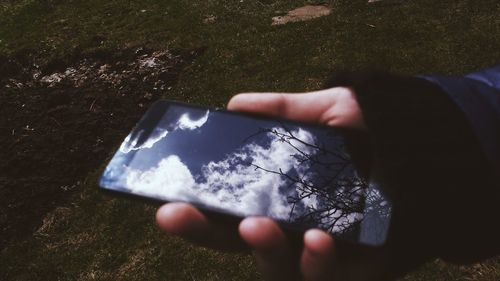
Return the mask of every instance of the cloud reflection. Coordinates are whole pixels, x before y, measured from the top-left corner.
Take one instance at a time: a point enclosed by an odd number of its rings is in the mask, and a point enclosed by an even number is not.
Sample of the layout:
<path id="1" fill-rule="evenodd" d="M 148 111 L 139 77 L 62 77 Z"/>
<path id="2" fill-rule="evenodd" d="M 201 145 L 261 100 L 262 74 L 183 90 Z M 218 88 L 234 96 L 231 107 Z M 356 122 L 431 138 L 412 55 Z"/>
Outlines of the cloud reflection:
<path id="1" fill-rule="evenodd" d="M 303 143 L 314 143 L 314 137 L 307 131 L 301 129 L 292 132 L 301 142 L 294 140 L 289 143 L 281 141 L 277 135 L 272 133 L 266 133 L 271 142 L 268 147 L 255 143 L 249 143 L 219 162 L 210 162 L 201 168 L 201 174 L 195 178 L 184 163 L 176 156 L 170 156 L 160 161 L 158 165 L 146 171 L 128 169 L 126 184 L 133 192 L 155 197 L 180 199 L 197 198 L 198 202 L 204 204 L 232 210 L 243 215 L 265 215 L 286 220 L 290 217 L 291 206 L 287 201 L 288 193 L 297 191 L 292 189 L 285 191 L 282 187 L 290 184 L 284 176 L 278 173 L 271 173 L 265 170 L 281 171 L 285 173 L 292 171 L 298 172 L 307 170 L 307 167 L 291 156 L 297 153 L 297 149 L 310 154 L 314 153 L 311 148 Z M 314 208 L 318 204 L 315 195 L 305 199 L 303 204 Z M 274 130 L 285 133 L 282 129 L 276 128 Z"/>
<path id="2" fill-rule="evenodd" d="M 209 114 L 209 110 L 207 110 L 204 116 L 203 116 L 199 119 L 192 120 L 189 116 L 188 113 L 184 113 L 179 119 L 177 123 L 177 124 L 180 129 L 186 130 L 193 130 L 199 128 L 205 124 L 207 122 Z"/>
<path id="3" fill-rule="evenodd" d="M 163 198 L 172 198 L 187 199 L 185 192 L 193 188 L 195 182 L 193 177 L 187 166 L 176 156 L 173 155 L 161 160 L 156 167 L 146 171 L 142 171 L 129 168 L 127 172 L 128 175 L 125 182 L 126 186 L 130 188 L 133 193 L 145 195 L 154 195 Z"/>
<path id="4" fill-rule="evenodd" d="M 143 135 L 145 134 L 144 130 L 139 131 L 137 134 L 130 133 L 126 138 L 119 148 L 120 152 L 124 153 L 128 153 L 132 151 L 135 151 L 146 148 L 151 148 L 158 142 L 167 136 L 169 132 L 174 131 L 178 129 L 185 130 L 194 130 L 199 128 L 203 126 L 208 120 L 209 114 L 209 109 L 201 118 L 192 120 L 187 113 L 182 114 L 178 121 L 174 123 L 174 124 L 170 130 L 161 127 L 157 127 L 147 136 Z"/>
<path id="5" fill-rule="evenodd" d="M 139 143 L 142 137 L 143 139 L 144 131 L 140 131 L 135 137 L 132 137 L 132 133 L 128 135 L 124 141 L 119 148 L 120 152 L 124 153 L 128 153 L 135 150 L 139 150 L 145 148 L 152 148 L 154 145 L 156 143 L 165 137 L 166 137 L 169 132 L 167 129 L 155 128 L 153 132 L 149 136 L 143 143 Z"/>

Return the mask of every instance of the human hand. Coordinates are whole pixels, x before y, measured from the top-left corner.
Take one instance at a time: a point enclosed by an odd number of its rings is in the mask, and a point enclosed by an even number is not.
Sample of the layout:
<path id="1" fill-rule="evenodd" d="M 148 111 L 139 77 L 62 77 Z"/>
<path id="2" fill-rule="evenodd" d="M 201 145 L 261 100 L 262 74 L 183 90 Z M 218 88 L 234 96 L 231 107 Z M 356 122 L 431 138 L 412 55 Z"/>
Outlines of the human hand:
<path id="1" fill-rule="evenodd" d="M 355 252 L 364 251 L 362 258 L 358 255 L 355 259 L 343 257 L 337 250 L 337 244 L 330 235 L 322 231 L 314 229 L 306 232 L 303 238 L 303 249 L 298 249 L 293 246 L 290 240 L 277 224 L 268 218 L 252 217 L 244 219 L 237 230 L 229 226 L 212 221 L 191 205 L 183 203 L 169 203 L 160 208 L 157 213 L 157 223 L 167 233 L 180 236 L 200 245 L 223 250 L 241 250 L 250 248 L 254 250 L 258 266 L 264 277 L 269 280 L 343 280 L 345 275 L 349 273 L 351 280 L 368 280 L 378 269 L 382 259 L 377 259 L 378 254 L 369 250 L 353 249 L 349 256 L 356 257 Z M 360 130 L 366 130 L 361 111 L 351 89 L 338 87 L 315 92 L 295 94 L 265 93 L 239 94 L 232 98 L 228 105 L 229 110 L 242 111 L 306 122 L 324 124 L 330 126 L 341 127 Z M 368 270 L 346 273 L 347 269 L 354 263 L 358 266 L 363 263 L 363 268 Z"/>

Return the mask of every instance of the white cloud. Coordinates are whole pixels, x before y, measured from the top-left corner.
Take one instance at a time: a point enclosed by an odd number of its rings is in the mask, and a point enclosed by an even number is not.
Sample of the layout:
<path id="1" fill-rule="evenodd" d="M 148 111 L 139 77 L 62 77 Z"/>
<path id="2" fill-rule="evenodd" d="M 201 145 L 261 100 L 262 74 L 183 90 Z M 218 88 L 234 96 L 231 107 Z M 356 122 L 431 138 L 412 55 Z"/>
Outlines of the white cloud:
<path id="1" fill-rule="evenodd" d="M 230 155 L 220 162 L 210 162 L 202 167 L 202 182 L 195 183 L 193 176 L 185 164 L 176 156 L 170 156 L 164 159 L 155 167 L 143 172 L 139 170 L 128 168 L 128 176 L 125 184 L 135 193 L 166 198 L 175 198 L 180 195 L 185 199 L 190 194 L 196 195 L 200 202 L 217 207 L 227 208 L 245 215 L 265 215 L 287 219 L 290 211 L 287 201 L 287 194 L 282 193 L 279 188 L 285 184 L 286 180 L 282 175 L 270 172 L 265 170 L 287 173 L 293 169 L 299 170 L 300 165 L 296 159 L 290 156 L 297 153 L 297 149 L 309 154 L 312 149 L 295 140 L 289 141 L 293 146 L 285 142 L 280 141 L 278 136 L 272 133 L 267 133 L 271 139 L 269 147 L 261 146 L 253 143 L 246 145 L 239 151 Z M 308 131 L 300 130 L 293 133 L 297 138 L 305 142 L 312 143 L 314 138 Z M 311 197 L 307 203 L 314 204 L 316 199 Z"/>
<path id="2" fill-rule="evenodd" d="M 147 139 L 147 140 L 140 144 L 139 143 L 140 138 L 143 137 L 144 131 L 142 130 L 138 132 L 136 136 L 132 139 L 132 134 L 129 134 L 121 145 L 119 149 L 122 153 L 128 153 L 131 151 L 140 150 L 146 148 L 151 148 L 159 141 L 166 137 L 169 132 L 169 130 L 160 127 L 156 127 L 150 134 Z M 207 110 L 204 116 L 199 119 L 195 120 L 190 119 L 188 114 L 184 113 L 175 124 L 171 131 L 178 129 L 187 130 L 193 130 L 199 128 L 205 124 L 208 120 L 209 114 L 209 110 Z"/>
<path id="3" fill-rule="evenodd" d="M 152 148 L 154 145 L 156 143 L 165 137 L 166 137 L 169 132 L 168 130 L 161 128 L 155 128 L 153 132 L 151 133 L 146 141 L 140 145 L 138 145 L 139 140 L 144 133 L 144 131 L 140 131 L 135 138 L 132 139 L 132 134 L 129 134 L 119 148 L 120 152 L 125 153 L 129 153 L 130 151 L 143 149 L 144 148 Z"/>
<path id="4" fill-rule="evenodd" d="M 191 173 L 185 164 L 176 156 L 172 155 L 160 161 L 158 165 L 147 171 L 143 172 L 139 170 L 128 168 L 126 182 L 126 186 L 130 188 L 133 193 L 152 196 L 159 196 L 166 199 L 188 199 L 186 192 L 194 186 L 195 182 Z"/>
<path id="5" fill-rule="evenodd" d="M 289 173 L 293 168 L 298 172 L 300 164 L 291 156 L 299 152 L 295 148 L 307 153 L 311 153 L 311 148 L 295 140 L 290 140 L 291 144 L 281 141 L 278 136 L 272 133 L 267 133 L 271 140 L 268 148 L 255 144 L 249 144 L 245 146 L 238 152 L 219 162 L 210 162 L 201 169 L 206 182 L 200 183 L 200 188 L 208 191 L 201 193 L 203 200 L 211 204 L 217 204 L 247 215 L 265 215 L 286 220 L 290 213 L 290 206 L 287 202 L 287 195 L 279 188 L 287 184 L 287 179 L 278 172 Z M 313 143 L 313 137 L 308 131 L 300 130 L 292 133 L 299 139 L 307 143 Z M 310 204 L 314 204 L 315 198 L 310 198 Z M 280 134 L 285 131 L 276 129 Z M 274 171 L 279 173 L 273 173 L 268 171 Z"/>
<path id="6" fill-rule="evenodd" d="M 294 171 L 303 179 L 307 181 L 310 176 L 307 172 L 308 168 L 305 164 L 300 162 L 293 156 L 301 151 L 306 154 L 311 155 L 315 153 L 313 148 L 303 143 L 315 143 L 314 136 L 305 130 L 298 130 L 291 133 L 302 142 L 292 139 L 287 143 L 274 133 L 266 133 L 271 140 L 267 146 L 251 143 L 244 146 L 236 152 L 217 162 L 210 162 L 201 168 L 201 173 L 196 180 L 185 164 L 176 156 L 170 156 L 160 161 L 158 165 L 147 171 L 141 171 L 128 168 L 128 176 L 125 184 L 135 193 L 151 196 L 157 196 L 170 200 L 184 200 L 196 198 L 201 203 L 218 208 L 227 209 L 242 215 L 264 215 L 287 221 L 290 215 L 291 206 L 287 201 L 288 196 L 298 193 L 293 189 L 286 194 L 283 187 L 292 183 L 279 173 L 286 173 Z M 305 214 L 307 207 L 319 210 L 321 202 L 315 196 L 311 196 L 302 200 L 303 206 L 295 209 L 294 217 L 299 217 Z M 351 214 L 339 221 L 339 223 L 350 222 L 357 220 L 360 214 Z M 287 133 L 281 129 L 274 129 L 279 133 Z M 332 216 L 342 215 L 336 212 Z"/>
<path id="7" fill-rule="evenodd" d="M 180 117 L 177 123 L 177 125 L 180 129 L 187 130 L 193 130 L 199 128 L 205 124 L 207 122 L 209 114 L 209 110 L 207 110 L 204 116 L 203 115 L 200 119 L 194 120 L 190 119 L 189 114 L 185 113 Z"/>

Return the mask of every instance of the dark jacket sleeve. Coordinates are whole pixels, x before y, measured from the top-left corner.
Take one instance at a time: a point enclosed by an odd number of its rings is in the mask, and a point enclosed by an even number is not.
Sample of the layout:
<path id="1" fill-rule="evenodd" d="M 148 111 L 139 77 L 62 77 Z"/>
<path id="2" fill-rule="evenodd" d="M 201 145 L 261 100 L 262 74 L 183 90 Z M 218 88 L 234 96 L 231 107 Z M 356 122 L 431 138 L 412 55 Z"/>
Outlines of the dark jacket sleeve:
<path id="1" fill-rule="evenodd" d="M 500 175 L 500 65 L 485 70 L 469 74 L 462 77 L 450 76 L 423 76 L 423 78 L 438 85 L 443 91 L 447 93 L 459 108 L 463 111 L 480 142 L 484 152 L 493 166 L 496 173 Z"/>
<path id="2" fill-rule="evenodd" d="M 429 76 L 425 77 L 407 77 L 381 73 L 337 73 L 327 83 L 326 87 L 345 86 L 353 88 L 367 124 L 371 158 L 370 176 L 379 184 L 382 191 L 392 200 L 393 206 L 392 220 L 386 247 L 396 266 L 411 267 L 412 262 L 406 259 L 413 259 L 415 264 L 432 257 L 440 257 L 456 263 L 469 263 L 500 254 L 498 218 L 500 214 L 500 183 L 498 179 L 498 135 L 500 114 L 498 101 L 499 67 L 487 71 L 460 77 Z"/>

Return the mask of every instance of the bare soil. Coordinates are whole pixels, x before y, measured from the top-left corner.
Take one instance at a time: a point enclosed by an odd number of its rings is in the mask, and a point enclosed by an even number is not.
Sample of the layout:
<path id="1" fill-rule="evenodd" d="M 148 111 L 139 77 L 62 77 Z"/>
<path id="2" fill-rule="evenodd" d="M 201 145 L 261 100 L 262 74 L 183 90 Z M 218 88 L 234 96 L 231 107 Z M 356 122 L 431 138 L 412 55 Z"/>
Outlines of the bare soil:
<path id="1" fill-rule="evenodd" d="M 45 61 L 33 52 L 27 51 L 8 57 L 0 57 L 0 250 L 8 243 L 25 239 L 39 227 L 45 214 L 58 206 L 65 204 L 81 190 L 82 183 L 88 174 L 100 168 L 141 116 L 150 104 L 170 90 L 175 84 L 182 69 L 199 54 L 201 50 L 171 52 L 167 50 L 147 50 L 140 47 L 120 50 L 97 50 L 83 54 L 77 52 L 63 60 Z"/>

